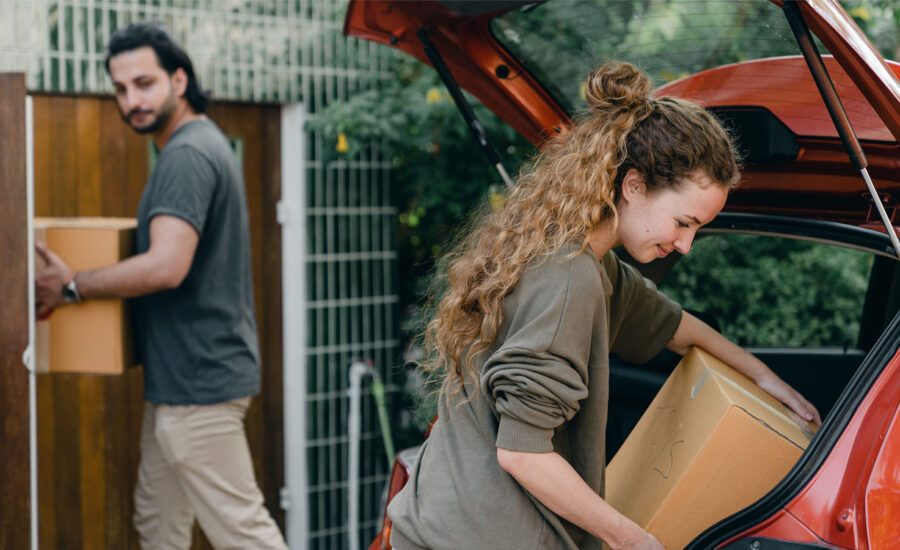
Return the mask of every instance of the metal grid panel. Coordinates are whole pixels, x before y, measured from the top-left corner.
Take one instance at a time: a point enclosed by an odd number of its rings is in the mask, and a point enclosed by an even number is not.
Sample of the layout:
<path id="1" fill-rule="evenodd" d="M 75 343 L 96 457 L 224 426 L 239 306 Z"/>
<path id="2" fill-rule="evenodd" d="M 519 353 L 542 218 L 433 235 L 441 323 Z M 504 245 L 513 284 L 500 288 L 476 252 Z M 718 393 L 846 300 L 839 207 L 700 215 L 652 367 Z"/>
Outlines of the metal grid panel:
<path id="1" fill-rule="evenodd" d="M 396 304 L 394 277 L 396 256 L 393 239 L 393 221 L 397 212 L 390 205 L 389 181 L 390 163 L 382 161 L 373 147 L 352 161 L 311 162 L 308 171 L 307 217 L 308 241 L 307 273 L 308 411 L 309 510 L 310 548 L 332 549 L 346 547 L 348 534 L 344 523 L 347 513 L 345 498 L 348 474 L 346 467 L 348 454 L 346 393 L 350 363 L 355 357 L 372 358 L 389 388 L 393 386 L 390 369 L 383 368 L 393 363 L 398 343 L 395 331 L 394 309 Z M 370 541 L 377 528 L 381 510 L 380 495 L 387 480 L 388 467 L 370 392 L 365 391 L 361 410 L 371 412 L 362 418 L 360 511 L 362 541 Z M 330 93 L 341 93 L 340 82 L 327 82 L 324 78 L 316 83 Z M 320 136 L 312 135 L 315 146 L 324 147 Z"/>
<path id="2" fill-rule="evenodd" d="M 392 76 L 386 71 L 388 51 L 372 43 L 343 38 L 340 33 L 346 0 L 0 0 L 0 70 L 26 71 L 28 87 L 34 91 L 104 93 L 112 91 L 104 66 L 105 46 L 113 31 L 135 20 L 161 20 L 192 57 L 200 82 L 218 99 L 284 103 L 303 102 L 311 119 L 331 101 L 341 101 Z M 395 210 L 390 203 L 390 164 L 374 146 L 351 158 L 334 159 L 333 146 L 318 134 L 307 135 L 307 289 L 307 415 L 308 495 L 304 495 L 309 509 L 308 548 L 335 549 L 348 547 L 347 510 L 347 391 L 350 360 L 360 357 L 372 358 L 387 386 L 389 407 L 395 390 L 390 368 L 397 354 L 394 229 Z M 375 534 L 381 514 L 381 494 L 389 474 L 371 392 L 363 391 L 362 411 L 360 532 L 355 534 L 364 548 Z"/>
<path id="3" fill-rule="evenodd" d="M 342 15 L 346 7 L 344 0 L 0 0 L 0 71 L 26 71 L 28 89 L 36 91 L 103 93 L 112 91 L 104 66 L 105 46 L 116 29 L 138 20 L 157 20 L 162 22 L 191 55 L 200 83 L 220 99 L 284 103 L 304 101 L 303 90 L 307 80 L 325 75 L 337 79 L 353 80 L 370 74 L 375 66 L 349 53 L 368 49 L 355 40 L 341 37 Z M 300 53 L 317 47 L 320 55 L 308 60 Z M 310 105 L 307 109 L 314 114 L 322 104 Z M 390 75 L 383 73 L 376 76 L 387 79 Z"/>
<path id="4" fill-rule="evenodd" d="M 311 550 L 348 548 L 350 535 L 359 537 L 360 547 L 367 547 L 379 526 L 382 509 L 381 494 L 389 475 L 371 393 L 363 391 L 361 450 L 359 533 L 347 533 L 348 400 L 349 368 L 353 358 L 366 357 L 372 359 L 389 389 L 388 400 L 390 404 L 394 386 L 389 365 L 393 365 L 399 343 L 394 318 L 396 305 L 394 223 L 397 213 L 390 200 L 390 164 L 375 147 L 367 148 L 354 157 L 337 159 L 332 153 L 335 144 L 312 132 L 307 138 L 307 331 L 307 437 L 309 533 L 308 546 Z M 345 39 L 336 32 L 321 31 L 300 53 L 302 66 L 321 66 L 334 59 L 352 60 L 357 68 L 369 74 L 385 75 L 386 51 L 372 43 Z M 302 96 L 311 118 L 331 101 L 342 101 L 374 82 L 337 71 L 320 71 L 303 80 Z"/>

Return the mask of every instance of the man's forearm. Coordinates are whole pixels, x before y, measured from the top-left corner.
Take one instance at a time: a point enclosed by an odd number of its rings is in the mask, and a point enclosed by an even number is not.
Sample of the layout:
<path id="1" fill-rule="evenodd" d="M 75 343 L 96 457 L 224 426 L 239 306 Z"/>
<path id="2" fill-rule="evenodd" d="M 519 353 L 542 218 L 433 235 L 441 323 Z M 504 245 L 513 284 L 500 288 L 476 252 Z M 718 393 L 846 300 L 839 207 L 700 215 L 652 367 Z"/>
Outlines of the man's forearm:
<path id="1" fill-rule="evenodd" d="M 76 283 L 83 299 L 126 298 L 140 296 L 176 287 L 180 281 L 176 281 L 172 275 L 171 270 L 148 254 L 144 253 L 133 256 L 116 264 L 103 268 L 90 271 L 78 272 L 75 277 Z"/>

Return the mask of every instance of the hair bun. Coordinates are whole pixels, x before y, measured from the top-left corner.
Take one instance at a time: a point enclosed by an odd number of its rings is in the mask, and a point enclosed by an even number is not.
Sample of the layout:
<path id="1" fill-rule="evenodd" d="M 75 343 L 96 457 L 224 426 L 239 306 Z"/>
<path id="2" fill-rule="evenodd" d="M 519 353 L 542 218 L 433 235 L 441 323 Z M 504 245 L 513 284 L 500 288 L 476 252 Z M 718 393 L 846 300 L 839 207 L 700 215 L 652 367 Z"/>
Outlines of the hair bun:
<path id="1" fill-rule="evenodd" d="M 606 109 L 612 107 L 631 107 L 641 104 L 645 104 L 651 99 L 650 92 L 652 84 L 648 76 L 632 64 L 623 62 L 609 62 L 594 70 L 587 78 L 585 86 L 585 98 L 588 106 L 592 109 Z"/>

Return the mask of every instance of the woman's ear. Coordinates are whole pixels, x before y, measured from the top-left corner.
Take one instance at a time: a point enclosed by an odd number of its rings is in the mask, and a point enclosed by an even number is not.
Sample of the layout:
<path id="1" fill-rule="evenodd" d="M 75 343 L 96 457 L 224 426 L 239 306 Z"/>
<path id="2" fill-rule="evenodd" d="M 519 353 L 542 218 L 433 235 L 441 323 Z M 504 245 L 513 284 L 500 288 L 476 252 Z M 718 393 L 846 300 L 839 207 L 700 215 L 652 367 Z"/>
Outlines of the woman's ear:
<path id="1" fill-rule="evenodd" d="M 646 194 L 647 190 L 644 180 L 640 173 L 635 168 L 630 168 L 623 179 L 622 184 L 622 199 L 628 202 L 630 202 L 637 198 Z"/>

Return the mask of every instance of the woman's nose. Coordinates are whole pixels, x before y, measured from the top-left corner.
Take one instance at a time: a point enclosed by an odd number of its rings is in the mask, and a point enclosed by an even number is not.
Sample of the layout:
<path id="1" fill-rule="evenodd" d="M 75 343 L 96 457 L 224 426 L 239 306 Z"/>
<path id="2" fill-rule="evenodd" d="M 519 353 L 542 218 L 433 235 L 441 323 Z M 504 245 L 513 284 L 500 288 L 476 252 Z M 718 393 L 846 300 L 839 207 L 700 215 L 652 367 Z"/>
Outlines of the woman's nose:
<path id="1" fill-rule="evenodd" d="M 679 235 L 673 243 L 673 245 L 678 252 L 684 255 L 689 254 L 695 234 L 695 230 L 691 229 Z"/>

